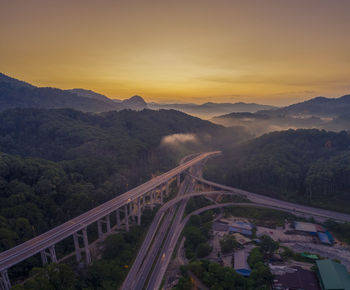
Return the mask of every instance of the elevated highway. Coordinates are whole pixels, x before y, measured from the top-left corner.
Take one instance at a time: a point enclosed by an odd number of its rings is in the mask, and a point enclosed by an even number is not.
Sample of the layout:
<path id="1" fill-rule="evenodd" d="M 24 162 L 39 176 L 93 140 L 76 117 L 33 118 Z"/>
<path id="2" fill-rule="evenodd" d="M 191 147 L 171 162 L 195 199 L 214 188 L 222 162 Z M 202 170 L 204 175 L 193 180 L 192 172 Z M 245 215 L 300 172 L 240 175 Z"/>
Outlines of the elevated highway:
<path id="1" fill-rule="evenodd" d="M 268 198 L 267 200 L 272 203 L 270 204 L 265 200 L 257 199 L 253 202 L 238 203 L 236 202 L 217 204 L 212 205 L 201 208 L 192 212 L 184 218 L 177 228 L 173 230 L 171 241 L 169 244 L 168 250 L 164 258 L 158 260 L 153 272 L 153 277 L 147 286 L 147 289 L 159 289 L 166 270 L 170 262 L 172 255 L 182 231 L 189 220 L 191 216 L 199 214 L 208 210 L 219 208 L 230 207 L 234 206 L 237 207 L 255 207 L 266 208 L 284 211 L 292 213 L 298 212 L 303 213 L 309 216 L 320 216 L 333 219 L 339 213 L 320 209 L 319 213 L 317 208 L 306 207 L 302 206 L 298 207 L 298 204 L 290 203 L 284 204 L 280 206 L 272 202 L 277 200 Z M 220 185 L 215 187 L 225 188 L 226 191 L 213 191 L 190 193 L 186 197 L 193 197 L 197 196 L 218 194 L 235 195 L 242 195 L 247 191 L 227 191 L 230 189 L 234 189 L 229 187 Z M 161 208 L 162 211 L 184 198 L 181 196 L 170 201 Z M 339 219 L 341 221 L 350 221 L 350 215 L 340 214 Z M 256 201 L 260 202 L 263 200 L 264 203 L 256 203 Z M 211 181 L 209 185 L 215 185 Z"/>
<path id="2" fill-rule="evenodd" d="M 162 255 L 157 258 L 153 266 L 147 285 L 143 284 L 145 278 L 141 281 L 138 274 L 145 275 L 135 271 L 129 279 L 136 282 L 129 284 L 127 283 L 123 285 L 123 289 L 159 289 L 163 277 L 170 260 L 178 239 L 182 231 L 190 216 L 200 213 L 207 210 L 231 206 L 244 207 L 253 207 L 266 208 L 288 212 L 293 214 L 300 213 L 308 217 L 319 217 L 332 219 L 343 222 L 350 221 L 350 215 L 336 212 L 302 205 L 284 201 L 253 193 L 235 188 L 208 181 L 194 174 L 188 174 L 199 183 L 208 185 L 216 190 L 201 192 L 190 192 L 185 195 L 180 195 L 174 198 L 165 204 L 159 209 L 159 213 L 164 213 L 173 208 L 182 201 L 186 201 L 192 197 L 222 194 L 229 195 L 238 195 L 247 197 L 252 202 L 244 202 L 240 203 L 236 202 L 231 203 L 217 204 L 200 209 L 188 215 L 181 222 L 173 224 L 166 239 L 164 239 L 164 245 L 161 251 Z M 144 249 L 147 249 L 147 245 L 143 245 Z M 159 245 L 163 241 L 158 241 Z M 132 286 L 137 284 L 137 288 Z M 148 261 L 146 257 L 144 261 Z"/>
<path id="3" fill-rule="evenodd" d="M 162 203 L 163 195 L 168 193 L 168 182 L 176 176 L 180 184 L 180 175 L 193 166 L 213 156 L 219 155 L 221 151 L 214 151 L 201 154 L 165 173 L 152 179 L 145 183 L 107 202 L 102 204 L 91 210 L 49 231 L 8 250 L 0 253 L 0 289 L 8 290 L 12 287 L 7 273 L 7 269 L 40 252 L 44 264 L 48 262 L 48 257 L 52 262 L 57 262 L 54 245 L 72 235 L 75 247 L 77 262 L 81 262 L 82 256 L 81 252 L 84 252 L 86 265 L 91 262 L 91 258 L 88 245 L 87 227 L 97 221 L 99 235 L 103 234 L 101 225 L 106 224 L 107 232 L 111 230 L 110 219 L 110 214 L 115 212 L 118 226 L 121 224 L 120 213 L 124 215 L 124 224 L 127 231 L 129 227 L 129 215 L 137 215 L 138 224 L 140 224 L 142 211 L 147 199 L 153 202 L 156 198 L 160 199 L 160 203 Z M 79 243 L 79 239 L 83 240 L 84 247 L 80 248 Z"/>
<path id="4" fill-rule="evenodd" d="M 309 207 L 300 206 L 297 204 L 287 202 L 280 205 L 273 202 L 269 200 L 267 201 L 263 199 L 262 200 L 258 199 L 254 200 L 249 198 L 253 202 L 237 202 L 234 204 L 241 206 L 245 206 L 266 208 L 293 213 L 301 213 L 311 217 L 321 217 L 346 222 L 350 219 L 350 215 L 342 214 L 338 217 L 337 216 L 338 213 L 336 212 Z M 180 196 L 176 197 L 165 204 L 158 211 L 165 211 L 176 204 L 182 200 L 193 197 L 211 195 L 222 195 L 220 194 L 237 196 L 242 194 L 235 191 L 221 190 L 213 191 L 193 192 L 189 193 L 184 196 Z"/>
<path id="5" fill-rule="evenodd" d="M 186 178 L 178 195 L 160 208 L 151 225 L 137 257 L 123 285 L 123 289 L 158 289 L 178 238 L 186 222 L 191 215 L 210 209 L 228 206 L 253 207 L 269 208 L 294 213 L 300 213 L 310 216 L 328 218 L 343 222 L 350 222 L 350 215 L 288 202 L 209 181 L 201 177 L 199 168 L 208 158 L 219 155 L 221 151 L 215 151 L 191 156 L 191 160 L 184 158 L 181 165 L 95 208 L 37 237 L 7 251 L 0 253 L 0 289 L 9 290 L 11 286 L 7 273 L 8 268 L 40 252 L 44 264 L 48 262 L 48 258 L 56 263 L 55 244 L 72 235 L 75 246 L 77 262 L 82 260 L 82 251 L 85 255 L 86 264 L 90 264 L 91 260 L 88 244 L 87 227 L 97 221 L 99 235 L 103 235 L 102 224 L 106 224 L 107 232 L 111 230 L 110 215 L 115 211 L 118 228 L 123 224 L 128 231 L 129 227 L 129 216 L 135 216 L 139 225 L 143 208 L 147 203 L 152 204 L 156 202 L 163 204 L 163 196 L 168 194 L 169 181 L 175 178 L 180 186 L 180 174 L 186 173 Z M 214 194 L 239 195 L 247 197 L 251 202 L 218 204 L 200 209 L 190 214 L 181 221 L 188 198 L 204 195 L 216 195 Z M 202 192 L 193 192 L 195 182 L 209 186 L 213 190 Z M 79 248 L 79 238 L 83 239 L 83 248 Z M 165 256 L 158 254 L 161 248 Z M 197 167 L 196 171 L 189 170 Z"/>
<path id="6" fill-rule="evenodd" d="M 236 203 L 224 203 L 222 204 L 217 204 L 204 207 L 194 211 L 185 217 L 179 225 L 173 232 L 169 246 L 169 249 L 163 259 L 159 259 L 155 267 L 153 279 L 150 279 L 150 283 L 148 284 L 146 289 L 158 289 L 160 288 L 163 277 L 171 259 L 173 251 L 175 250 L 176 244 L 185 226 L 191 217 L 191 216 L 200 214 L 201 213 L 213 209 L 234 206 L 239 205 Z M 253 206 L 250 203 L 249 206 Z"/>
<path id="7" fill-rule="evenodd" d="M 312 216 L 318 216 L 327 218 L 342 222 L 350 222 L 350 215 L 348 214 L 342 213 L 304 205 L 294 203 L 285 201 L 267 196 L 251 192 L 228 186 L 209 181 L 201 177 L 191 175 L 197 182 L 202 183 L 217 189 L 226 191 L 230 192 L 247 197 L 251 202 L 258 204 L 270 206 L 274 207 L 280 210 L 285 210 L 293 212 L 298 212 L 308 214 Z"/>
<path id="8" fill-rule="evenodd" d="M 177 197 L 184 197 L 176 200 L 179 202 L 173 203 L 165 203 L 170 206 L 161 207 L 158 211 L 148 231 L 147 235 L 140 248 L 137 256 L 122 286 L 121 290 L 132 289 L 143 289 L 150 274 L 153 274 L 152 270 L 154 262 L 161 256 L 161 251 L 166 250 L 166 246 L 171 236 L 171 232 L 172 228 L 176 228 L 178 224 L 181 220 L 187 203 L 187 192 L 193 190 L 194 184 L 194 180 L 187 175 L 186 176 L 177 194 Z M 198 163 L 189 170 L 191 171 L 198 171 L 200 163 Z"/>

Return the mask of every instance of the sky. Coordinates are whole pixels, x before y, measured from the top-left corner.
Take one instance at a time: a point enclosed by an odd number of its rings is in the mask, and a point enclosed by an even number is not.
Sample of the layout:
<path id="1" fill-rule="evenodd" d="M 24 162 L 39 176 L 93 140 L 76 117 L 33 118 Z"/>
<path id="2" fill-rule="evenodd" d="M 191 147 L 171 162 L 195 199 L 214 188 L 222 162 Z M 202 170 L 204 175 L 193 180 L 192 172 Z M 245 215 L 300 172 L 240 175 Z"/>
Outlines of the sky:
<path id="1" fill-rule="evenodd" d="M 0 72 L 36 85 L 58 87 L 63 89 L 76 88 L 90 89 L 114 98 L 124 99 L 136 94 L 143 96 L 147 101 L 166 102 L 253 102 L 278 105 L 285 105 L 317 96 L 337 97 L 350 92 L 350 0 L 155 0 L 59 0 L 0 0 Z"/>

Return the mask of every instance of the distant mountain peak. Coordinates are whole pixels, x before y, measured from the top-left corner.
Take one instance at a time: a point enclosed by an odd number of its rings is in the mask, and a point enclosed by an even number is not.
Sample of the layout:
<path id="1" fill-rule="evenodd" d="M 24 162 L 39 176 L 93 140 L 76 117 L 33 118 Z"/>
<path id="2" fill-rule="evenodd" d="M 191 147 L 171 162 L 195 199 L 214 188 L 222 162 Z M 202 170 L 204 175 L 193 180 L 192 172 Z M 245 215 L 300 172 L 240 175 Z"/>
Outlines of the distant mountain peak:
<path id="1" fill-rule="evenodd" d="M 128 99 L 122 101 L 122 103 L 126 108 L 136 110 L 142 110 L 148 107 L 147 103 L 145 101 L 141 96 L 137 95 L 135 95 Z"/>
<path id="2" fill-rule="evenodd" d="M 143 98 L 142 97 L 138 95 L 135 95 L 130 98 L 129 99 L 129 100 L 133 100 L 136 101 L 134 100 L 145 102 Z"/>

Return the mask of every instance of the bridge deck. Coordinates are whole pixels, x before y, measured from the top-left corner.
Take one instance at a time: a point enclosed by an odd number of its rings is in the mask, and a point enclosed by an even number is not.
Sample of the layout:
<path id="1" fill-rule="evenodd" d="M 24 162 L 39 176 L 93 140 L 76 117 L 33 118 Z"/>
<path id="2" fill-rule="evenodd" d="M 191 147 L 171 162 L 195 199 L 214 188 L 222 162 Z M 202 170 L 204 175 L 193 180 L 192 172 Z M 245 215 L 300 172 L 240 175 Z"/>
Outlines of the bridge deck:
<path id="1" fill-rule="evenodd" d="M 195 164 L 202 161 L 208 157 L 220 154 L 220 151 L 204 153 L 181 165 L 165 173 L 150 180 L 143 184 L 100 205 L 95 208 L 90 210 L 79 216 L 74 218 L 59 226 L 54 228 L 49 231 L 6 251 L 0 253 L 0 271 L 5 270 L 14 265 L 61 241 L 100 219 L 134 200 L 169 180 Z"/>

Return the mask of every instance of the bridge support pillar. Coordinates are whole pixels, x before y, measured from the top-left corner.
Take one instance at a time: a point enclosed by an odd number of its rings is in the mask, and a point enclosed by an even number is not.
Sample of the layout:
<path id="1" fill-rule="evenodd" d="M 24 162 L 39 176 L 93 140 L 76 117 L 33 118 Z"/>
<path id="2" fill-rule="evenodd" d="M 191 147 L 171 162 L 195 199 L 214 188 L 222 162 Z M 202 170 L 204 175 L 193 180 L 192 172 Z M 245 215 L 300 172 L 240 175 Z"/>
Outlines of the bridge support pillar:
<path id="1" fill-rule="evenodd" d="M 111 232 L 110 215 L 108 215 L 103 218 L 97 221 L 98 230 L 98 234 L 99 238 L 102 238 L 104 233 L 103 232 L 102 223 L 105 223 L 106 225 L 106 232 L 109 233 Z"/>
<path id="2" fill-rule="evenodd" d="M 102 228 L 102 224 L 101 220 L 98 220 L 97 222 L 98 232 L 98 236 L 100 239 L 103 235 Z"/>
<path id="3" fill-rule="evenodd" d="M 107 214 L 106 219 L 107 233 L 110 233 L 111 231 L 111 230 L 110 215 L 108 215 Z"/>
<path id="4" fill-rule="evenodd" d="M 125 228 L 128 233 L 129 230 L 129 221 L 128 210 L 128 206 L 127 203 L 124 207 L 125 223 Z"/>
<path id="5" fill-rule="evenodd" d="M 116 212 L 116 216 L 117 228 L 120 229 L 121 224 L 120 217 L 120 213 L 119 208 Z"/>
<path id="6" fill-rule="evenodd" d="M 159 188 L 158 201 L 161 205 L 163 199 L 163 195 L 162 186 L 159 186 Z"/>
<path id="7" fill-rule="evenodd" d="M 168 182 L 167 180 L 166 185 L 165 195 L 168 196 L 169 192 L 169 180 Z"/>
<path id="8" fill-rule="evenodd" d="M 47 254 L 45 251 L 46 250 L 40 252 L 40 253 L 42 261 L 42 264 L 45 265 L 48 263 Z"/>
<path id="9" fill-rule="evenodd" d="M 152 190 L 150 194 L 150 201 L 153 207 L 154 201 L 154 190 Z"/>
<path id="10" fill-rule="evenodd" d="M 160 189 L 160 203 L 163 204 L 163 186 L 161 186 Z"/>
<path id="11" fill-rule="evenodd" d="M 57 263 L 57 258 L 55 250 L 55 246 L 54 245 L 50 247 L 49 250 L 52 262 Z"/>
<path id="12" fill-rule="evenodd" d="M 78 237 L 77 233 L 74 233 L 73 236 L 74 243 L 76 256 L 76 260 L 78 264 L 81 262 L 81 255 Z"/>
<path id="13" fill-rule="evenodd" d="M 79 237 L 83 239 L 84 249 L 85 253 L 85 257 L 86 265 L 89 265 L 91 262 L 91 256 L 89 248 L 87 232 L 87 228 L 83 228 L 85 229 L 82 229 L 82 234 L 80 234 L 77 232 L 73 234 L 73 237 L 76 255 L 76 260 L 78 264 L 80 263 L 82 258 L 80 245 L 79 244 Z"/>
<path id="14" fill-rule="evenodd" d="M 130 218 L 131 216 L 131 221 L 134 221 L 134 211 L 133 213 L 134 205 L 133 207 L 134 203 L 133 205 L 134 202 L 132 201 L 127 205 L 129 205 L 129 209 L 128 210 Z"/>
<path id="15" fill-rule="evenodd" d="M 181 176 L 179 173 L 177 176 L 177 187 L 179 187 L 181 182 Z"/>
<path id="16" fill-rule="evenodd" d="M 52 262 L 57 263 L 57 259 L 55 250 L 55 246 L 53 245 L 49 247 L 49 252 L 48 252 L 45 250 L 44 250 L 40 252 L 43 265 L 49 264 L 48 263 L 48 258 L 46 257 L 50 257 L 51 261 Z"/>
<path id="17" fill-rule="evenodd" d="M 8 274 L 7 270 L 3 270 L 2 272 L 1 270 L 0 283 L 0 289 L 3 290 L 10 290 L 12 286 L 11 285 Z"/>
<path id="18" fill-rule="evenodd" d="M 149 192 L 148 195 L 148 205 L 152 210 L 154 206 L 154 192 L 153 190 Z"/>
<path id="19" fill-rule="evenodd" d="M 143 209 L 146 205 L 146 195 L 143 195 L 141 198 L 141 202 L 142 200 L 141 205 L 141 209 Z"/>
<path id="20" fill-rule="evenodd" d="M 139 227 L 141 224 L 141 211 L 140 196 L 137 200 L 137 216 L 138 214 L 137 223 Z"/>
<path id="21" fill-rule="evenodd" d="M 87 229 L 88 228 L 84 228 L 82 231 L 83 235 L 84 247 L 85 251 L 85 255 L 86 265 L 89 265 L 91 262 L 91 256 L 88 242 Z"/>

